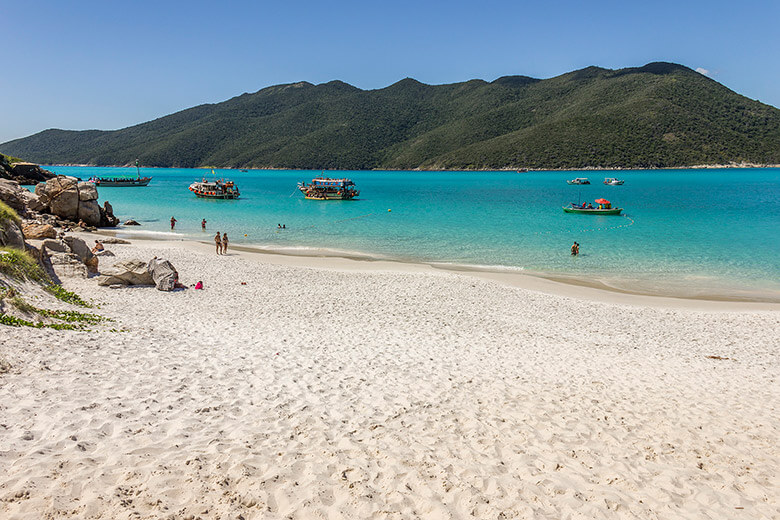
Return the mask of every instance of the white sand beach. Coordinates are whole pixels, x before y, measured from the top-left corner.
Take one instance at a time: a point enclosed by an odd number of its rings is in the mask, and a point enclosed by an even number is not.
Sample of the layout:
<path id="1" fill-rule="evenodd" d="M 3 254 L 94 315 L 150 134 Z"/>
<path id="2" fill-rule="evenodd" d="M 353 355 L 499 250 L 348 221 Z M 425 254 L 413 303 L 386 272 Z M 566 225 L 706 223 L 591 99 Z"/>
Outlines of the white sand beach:
<path id="1" fill-rule="evenodd" d="M 535 279 L 449 272 L 411 265 L 233 252 L 219 257 L 205 243 L 136 241 L 129 245 L 111 245 L 115 258 L 101 258 L 101 268 L 119 259 L 170 259 L 187 285 L 203 280 L 206 289 L 164 293 L 152 288 L 108 289 L 89 279 L 65 279 L 65 286 L 100 305 L 96 312 L 116 320 L 86 333 L 0 326 L 0 355 L 12 368 L 0 376 L 0 518 L 179 519 L 489 518 L 494 519 L 780 519 L 780 305 L 676 300 L 612 293 Z"/>

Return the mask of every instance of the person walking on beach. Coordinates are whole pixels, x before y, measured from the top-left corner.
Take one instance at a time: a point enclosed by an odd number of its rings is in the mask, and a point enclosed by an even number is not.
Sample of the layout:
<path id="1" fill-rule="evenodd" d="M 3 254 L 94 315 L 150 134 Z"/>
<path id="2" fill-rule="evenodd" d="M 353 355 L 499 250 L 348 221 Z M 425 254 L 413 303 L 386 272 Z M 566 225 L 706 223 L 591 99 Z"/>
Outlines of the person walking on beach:
<path id="1" fill-rule="evenodd" d="M 206 230 L 206 224 L 207 222 L 205 218 L 203 218 L 201 224 L 203 232 L 204 231 Z"/>
<path id="2" fill-rule="evenodd" d="M 215 243 L 216 247 L 216 251 L 218 255 L 221 254 L 222 245 L 222 241 L 220 236 L 220 232 L 217 232 L 214 238 Z"/>
<path id="3" fill-rule="evenodd" d="M 229 242 L 227 233 L 223 233 L 222 238 L 222 254 L 226 254 Z"/>
<path id="4" fill-rule="evenodd" d="M 170 220 L 171 230 L 174 230 L 177 220 L 172 216 Z"/>

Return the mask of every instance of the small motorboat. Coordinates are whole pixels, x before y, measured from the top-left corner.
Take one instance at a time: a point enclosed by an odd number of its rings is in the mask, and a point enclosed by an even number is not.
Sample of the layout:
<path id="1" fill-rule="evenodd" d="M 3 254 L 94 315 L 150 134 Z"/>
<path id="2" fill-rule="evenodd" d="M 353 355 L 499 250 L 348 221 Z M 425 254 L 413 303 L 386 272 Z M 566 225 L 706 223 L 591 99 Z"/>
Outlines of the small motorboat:
<path id="1" fill-rule="evenodd" d="M 574 213 L 598 215 L 620 215 L 622 208 L 612 208 L 610 201 L 602 198 L 594 200 L 598 207 L 594 207 L 592 203 L 584 203 L 580 204 L 572 203 L 567 207 L 563 207 L 564 213 Z"/>
<path id="2" fill-rule="evenodd" d="M 605 178 L 603 183 L 606 185 L 623 185 L 625 181 L 624 180 L 620 180 L 616 178 Z"/>
<path id="3" fill-rule="evenodd" d="M 590 182 L 588 178 L 576 178 L 572 180 L 567 180 L 567 183 L 571 185 L 583 185 L 590 184 Z"/>

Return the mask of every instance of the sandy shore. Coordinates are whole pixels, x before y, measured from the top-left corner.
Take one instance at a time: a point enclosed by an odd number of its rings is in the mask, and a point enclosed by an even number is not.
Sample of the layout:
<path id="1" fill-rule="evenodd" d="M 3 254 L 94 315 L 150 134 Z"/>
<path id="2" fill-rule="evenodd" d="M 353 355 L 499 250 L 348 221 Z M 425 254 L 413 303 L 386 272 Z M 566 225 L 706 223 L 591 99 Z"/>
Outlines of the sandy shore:
<path id="1" fill-rule="evenodd" d="M 161 293 L 152 288 L 112 289 L 98 287 L 94 280 L 70 279 L 64 285 L 101 305 L 98 312 L 115 320 L 88 333 L 0 327 L 0 355 L 13 366 L 0 377 L 0 517 L 5 518 L 620 518 L 780 518 L 780 400 L 778 340 L 780 305 L 692 301 L 636 296 L 524 277 L 457 273 L 406 264 L 236 253 L 218 258 L 208 244 L 135 241 L 131 246 L 109 246 L 118 259 L 165 257 L 176 266 L 184 283 L 204 282 L 206 289 Z"/>

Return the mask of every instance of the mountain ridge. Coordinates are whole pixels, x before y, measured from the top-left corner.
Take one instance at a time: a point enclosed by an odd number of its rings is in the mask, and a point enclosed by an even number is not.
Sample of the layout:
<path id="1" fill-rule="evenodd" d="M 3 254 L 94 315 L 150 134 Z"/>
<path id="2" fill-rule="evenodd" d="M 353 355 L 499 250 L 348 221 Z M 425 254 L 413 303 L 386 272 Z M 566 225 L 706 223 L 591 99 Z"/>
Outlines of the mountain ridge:
<path id="1" fill-rule="evenodd" d="M 651 168 L 733 163 L 780 164 L 780 110 L 744 97 L 681 64 L 655 62 L 639 67 L 610 70 L 593 66 L 546 79 L 506 75 L 489 82 L 477 79 L 441 85 L 428 85 L 408 77 L 381 89 L 363 90 L 338 80 L 315 85 L 305 81 L 271 86 L 214 104 L 203 104 L 124 129 L 75 131 L 52 129 L 1 144 L 0 151 L 45 164 L 61 163 L 103 165 L 131 164 L 137 158 L 147 166 L 192 167 L 210 165 L 233 167 L 312 169 L 469 169 Z"/>

